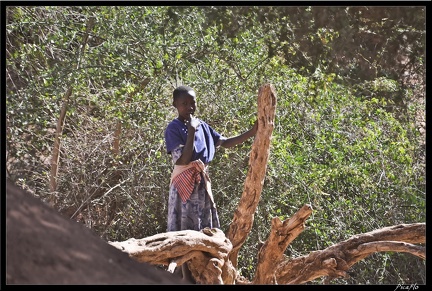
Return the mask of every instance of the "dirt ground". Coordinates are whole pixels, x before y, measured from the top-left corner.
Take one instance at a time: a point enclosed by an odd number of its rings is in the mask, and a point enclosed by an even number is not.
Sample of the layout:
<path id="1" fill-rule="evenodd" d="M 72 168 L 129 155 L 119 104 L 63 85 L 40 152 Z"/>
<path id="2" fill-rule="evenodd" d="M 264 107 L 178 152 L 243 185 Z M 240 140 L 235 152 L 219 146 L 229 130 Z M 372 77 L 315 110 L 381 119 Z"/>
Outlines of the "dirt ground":
<path id="1" fill-rule="evenodd" d="M 56 285 L 60 284 L 77 285 L 115 285 L 134 284 L 138 285 L 149 284 L 183 284 L 179 277 L 149 264 L 137 262 L 124 253 L 107 243 L 83 225 L 62 216 L 56 211 L 35 197 L 7 181 L 6 190 L 6 270 L 5 282 L 1 282 L 1 286 L 10 285 Z"/>

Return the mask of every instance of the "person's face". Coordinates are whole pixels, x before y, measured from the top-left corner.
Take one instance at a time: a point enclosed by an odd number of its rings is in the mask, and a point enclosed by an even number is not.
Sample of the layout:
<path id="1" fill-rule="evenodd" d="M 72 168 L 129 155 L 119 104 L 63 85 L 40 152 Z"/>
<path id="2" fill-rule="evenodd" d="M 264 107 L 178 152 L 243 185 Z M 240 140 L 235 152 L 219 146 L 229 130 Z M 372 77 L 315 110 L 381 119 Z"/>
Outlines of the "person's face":
<path id="1" fill-rule="evenodd" d="M 186 120 L 190 120 L 192 114 L 193 115 L 194 115 L 196 108 L 196 97 L 188 94 L 184 94 L 180 96 L 173 102 L 174 107 L 177 109 L 179 118 L 183 121 Z"/>

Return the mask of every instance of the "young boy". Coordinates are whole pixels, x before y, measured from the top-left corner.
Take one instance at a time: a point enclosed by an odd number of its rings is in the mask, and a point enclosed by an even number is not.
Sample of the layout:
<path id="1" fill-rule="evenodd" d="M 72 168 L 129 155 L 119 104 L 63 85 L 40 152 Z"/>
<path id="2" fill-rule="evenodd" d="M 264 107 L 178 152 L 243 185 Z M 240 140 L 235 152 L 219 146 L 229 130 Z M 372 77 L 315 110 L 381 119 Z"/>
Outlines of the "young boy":
<path id="1" fill-rule="evenodd" d="M 194 90 L 187 86 L 179 86 L 173 92 L 173 106 L 178 110 L 178 117 L 169 123 L 165 131 L 165 140 L 167 153 L 172 155 L 174 167 L 171 177 L 169 193 L 167 231 L 192 230 L 198 231 L 206 227 L 213 228 L 220 228 L 220 223 L 211 189 L 210 180 L 208 173 L 208 165 L 214 157 L 216 149 L 220 146 L 227 148 L 240 144 L 257 133 L 258 125 L 257 121 L 252 128 L 240 135 L 229 138 L 224 137 L 202 120 L 194 117 L 196 106 L 196 96 Z M 194 282 L 193 276 L 185 263 L 178 271 L 182 273 L 184 281 Z"/>
<path id="2" fill-rule="evenodd" d="M 257 121 L 252 128 L 240 135 L 228 138 L 224 137 L 202 120 L 194 117 L 196 106 L 196 98 L 194 90 L 187 86 L 180 86 L 173 91 L 173 106 L 178 110 L 178 117 L 169 123 L 165 131 L 166 153 L 171 154 L 175 166 L 171 176 L 168 205 L 168 220 L 167 231 L 192 230 L 198 231 L 206 227 L 213 228 L 220 228 L 220 224 L 215 203 L 211 190 L 210 180 L 208 174 L 208 164 L 213 160 L 216 149 L 220 146 L 227 148 L 240 144 L 257 133 L 258 125 Z"/>

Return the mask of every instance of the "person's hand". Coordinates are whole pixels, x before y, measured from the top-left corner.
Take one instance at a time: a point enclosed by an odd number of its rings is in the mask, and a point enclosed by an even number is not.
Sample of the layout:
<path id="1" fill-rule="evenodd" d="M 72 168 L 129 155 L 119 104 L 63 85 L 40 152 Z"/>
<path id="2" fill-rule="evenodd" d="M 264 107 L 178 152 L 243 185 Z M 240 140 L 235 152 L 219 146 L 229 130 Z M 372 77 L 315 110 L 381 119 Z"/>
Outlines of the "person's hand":
<path id="1" fill-rule="evenodd" d="M 198 127 L 200 124 L 199 119 L 194 117 L 191 114 L 190 117 L 187 121 L 186 119 L 185 122 L 186 126 L 187 124 L 188 130 L 192 130 L 196 131 Z"/>
<path id="2" fill-rule="evenodd" d="M 199 125 L 200 124 L 199 119 L 192 116 L 190 122 L 191 126 L 195 128 L 196 129 Z"/>

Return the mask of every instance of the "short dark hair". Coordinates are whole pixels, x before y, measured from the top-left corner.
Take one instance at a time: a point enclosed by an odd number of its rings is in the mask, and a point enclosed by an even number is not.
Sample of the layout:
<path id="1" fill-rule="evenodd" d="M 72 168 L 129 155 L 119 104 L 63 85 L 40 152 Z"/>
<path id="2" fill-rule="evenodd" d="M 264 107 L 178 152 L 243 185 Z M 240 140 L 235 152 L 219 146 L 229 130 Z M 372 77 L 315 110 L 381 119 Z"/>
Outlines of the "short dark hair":
<path id="1" fill-rule="evenodd" d="M 173 101 L 174 101 L 179 97 L 185 94 L 191 95 L 190 94 L 189 92 L 191 91 L 195 92 L 194 89 L 188 86 L 184 85 L 177 87 L 173 92 Z"/>

